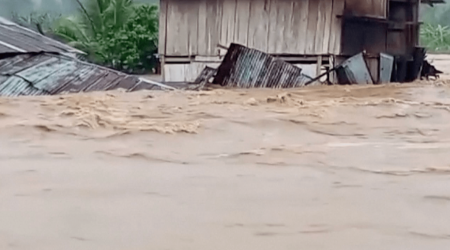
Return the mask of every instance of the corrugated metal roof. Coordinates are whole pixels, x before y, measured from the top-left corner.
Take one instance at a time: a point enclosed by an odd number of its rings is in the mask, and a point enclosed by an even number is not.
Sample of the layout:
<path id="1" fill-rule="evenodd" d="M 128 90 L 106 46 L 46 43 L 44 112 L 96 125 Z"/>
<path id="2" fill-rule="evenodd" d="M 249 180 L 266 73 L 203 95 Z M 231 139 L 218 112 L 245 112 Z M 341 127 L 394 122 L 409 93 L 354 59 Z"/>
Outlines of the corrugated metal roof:
<path id="1" fill-rule="evenodd" d="M 0 59 L 0 96 L 41 95 L 51 95 L 63 93 L 71 93 L 97 91 L 119 89 L 125 89 L 129 91 L 145 89 L 161 89 L 163 87 L 143 81 L 139 78 L 96 65 L 84 62 L 71 57 L 58 54 L 46 53 L 36 53 L 34 54 L 21 54 L 3 59 Z"/>
<path id="2" fill-rule="evenodd" d="M 30 29 L 23 27 L 4 18 L 0 17 L 0 54 L 7 53 L 32 53 L 43 52 L 66 53 L 84 54 L 84 52 L 80 51 L 62 43 L 44 36 Z"/>
<path id="3" fill-rule="evenodd" d="M 279 60 L 259 50 L 251 49 L 241 45 L 235 44 L 231 44 L 225 57 L 222 63 L 219 67 L 215 78 L 214 79 L 214 83 L 224 86 L 247 88 L 290 88 L 304 86 L 305 83 L 308 82 L 309 78 L 301 73 L 301 69 L 291 64 L 281 60 Z"/>

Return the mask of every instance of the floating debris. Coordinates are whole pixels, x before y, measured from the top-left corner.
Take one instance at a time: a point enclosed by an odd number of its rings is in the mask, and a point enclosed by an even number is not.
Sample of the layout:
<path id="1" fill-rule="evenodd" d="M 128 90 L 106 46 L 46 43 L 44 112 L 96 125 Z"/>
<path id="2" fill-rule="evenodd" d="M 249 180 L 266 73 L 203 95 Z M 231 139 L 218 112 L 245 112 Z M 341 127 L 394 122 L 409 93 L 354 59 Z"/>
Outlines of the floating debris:
<path id="1" fill-rule="evenodd" d="M 205 88 L 205 87 L 209 82 L 215 76 L 217 72 L 217 69 L 209 67 L 205 67 L 203 70 L 193 83 L 188 86 L 188 89 L 191 90 L 201 90 Z"/>
<path id="2" fill-rule="evenodd" d="M 213 82 L 222 86 L 245 88 L 292 88 L 304 86 L 310 78 L 302 74 L 302 69 L 284 61 L 278 59 L 268 54 L 258 50 L 248 48 L 244 46 L 232 43 L 230 46 L 224 59 L 219 67 Z"/>
<path id="3" fill-rule="evenodd" d="M 439 74 L 442 74 L 443 72 L 439 70 L 434 66 L 430 64 L 427 60 L 424 60 L 420 76 L 421 79 L 424 79 L 429 80 L 431 76 L 432 77 L 435 79 L 439 79 Z"/>

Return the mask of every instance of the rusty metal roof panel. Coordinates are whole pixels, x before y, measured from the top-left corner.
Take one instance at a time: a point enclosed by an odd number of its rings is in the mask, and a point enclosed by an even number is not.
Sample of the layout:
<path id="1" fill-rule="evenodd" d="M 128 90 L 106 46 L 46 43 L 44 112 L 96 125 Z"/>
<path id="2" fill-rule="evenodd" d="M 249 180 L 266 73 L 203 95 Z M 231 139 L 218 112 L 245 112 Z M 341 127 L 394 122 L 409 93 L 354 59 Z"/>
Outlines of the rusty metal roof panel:
<path id="1" fill-rule="evenodd" d="M 7 53 L 22 53 L 43 52 L 66 53 L 84 54 L 84 52 L 73 48 L 58 41 L 51 39 L 36 32 L 30 29 L 23 27 L 4 18 L 0 17 L 0 54 Z"/>
<path id="2" fill-rule="evenodd" d="M 0 96 L 37 95 L 84 92 L 110 90 L 121 88 L 129 91 L 135 89 L 141 82 L 140 78 L 81 61 L 64 55 L 47 53 L 39 53 L 37 54 L 22 54 L 0 60 Z M 155 89 L 150 83 L 146 89 Z"/>
<path id="3" fill-rule="evenodd" d="M 291 64 L 275 58 L 265 53 L 258 50 L 248 48 L 244 46 L 236 44 L 231 44 L 225 57 L 222 63 L 219 67 L 215 78 L 214 79 L 214 83 L 224 86 L 246 88 L 291 88 L 304 86 L 309 78 L 302 74 L 302 70 L 299 68 Z"/>

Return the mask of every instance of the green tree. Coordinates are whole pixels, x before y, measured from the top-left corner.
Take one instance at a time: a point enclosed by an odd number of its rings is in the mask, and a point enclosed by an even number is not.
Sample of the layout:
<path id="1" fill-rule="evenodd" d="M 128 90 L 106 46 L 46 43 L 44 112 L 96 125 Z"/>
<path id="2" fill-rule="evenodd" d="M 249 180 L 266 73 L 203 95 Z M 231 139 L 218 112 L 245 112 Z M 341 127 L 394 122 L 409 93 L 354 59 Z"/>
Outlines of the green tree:
<path id="1" fill-rule="evenodd" d="M 450 52 L 450 30 L 447 26 L 443 26 L 439 24 L 435 25 L 431 24 L 424 24 L 421 28 L 420 36 L 422 44 L 432 51 L 439 52 Z"/>
<path id="2" fill-rule="evenodd" d="M 51 31 L 71 45 L 86 52 L 88 61 L 104 65 L 112 68 L 130 73 L 140 73 L 151 70 L 155 65 L 154 55 L 157 51 L 158 27 L 158 9 L 156 5 L 137 4 L 132 0 L 93 0 L 84 4 L 79 0 L 77 0 L 79 7 L 77 15 L 61 18 L 54 24 Z"/>
<path id="3" fill-rule="evenodd" d="M 431 7 L 427 5 L 422 5 L 421 12 L 421 17 L 424 23 L 421 27 L 421 44 L 426 47 L 431 51 L 442 52 L 450 52 L 450 28 L 449 30 L 450 22 L 450 1 L 445 4 L 439 4 L 439 6 Z"/>

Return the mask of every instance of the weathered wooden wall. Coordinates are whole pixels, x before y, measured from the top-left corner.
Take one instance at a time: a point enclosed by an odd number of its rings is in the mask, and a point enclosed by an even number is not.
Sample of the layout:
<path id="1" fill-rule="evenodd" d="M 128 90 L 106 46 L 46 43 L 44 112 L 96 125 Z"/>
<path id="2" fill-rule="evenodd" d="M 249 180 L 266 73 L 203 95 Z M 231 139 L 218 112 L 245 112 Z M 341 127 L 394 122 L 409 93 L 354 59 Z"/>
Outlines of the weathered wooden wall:
<path id="1" fill-rule="evenodd" d="M 353 14 L 386 17 L 386 0 L 161 0 L 160 53 L 166 56 L 214 56 L 220 54 L 216 44 L 227 45 L 234 42 L 274 54 L 311 55 L 339 54 L 341 48 L 341 18 L 337 17 L 344 14 L 344 8 L 353 10 Z"/>
<path id="2" fill-rule="evenodd" d="M 388 28 L 387 39 L 387 53 L 394 55 L 404 55 L 412 52 L 413 47 L 419 43 L 418 39 L 419 37 L 419 0 L 397 0 L 395 1 L 391 1 L 389 7 L 389 14 L 388 18 L 391 23 Z"/>
<path id="3" fill-rule="evenodd" d="M 310 66 L 314 68 L 317 62 L 316 73 L 323 69 L 321 62 L 335 65 L 349 57 L 364 50 L 370 54 L 369 67 L 373 73 L 378 71 L 378 60 L 376 55 L 382 52 L 408 59 L 418 42 L 419 27 L 418 18 L 420 0 L 160 0 L 161 13 L 160 20 L 160 42 L 159 46 L 164 72 L 168 75 L 180 75 L 176 80 L 191 81 L 205 65 L 217 65 L 225 51 L 218 48 L 218 44 L 226 46 L 233 42 L 241 44 L 280 56 L 291 63 L 303 63 L 302 67 Z"/>
<path id="4" fill-rule="evenodd" d="M 387 0 L 345 0 L 346 4 L 346 10 L 350 13 L 356 16 L 369 16 L 374 17 L 385 18 L 387 15 Z"/>

